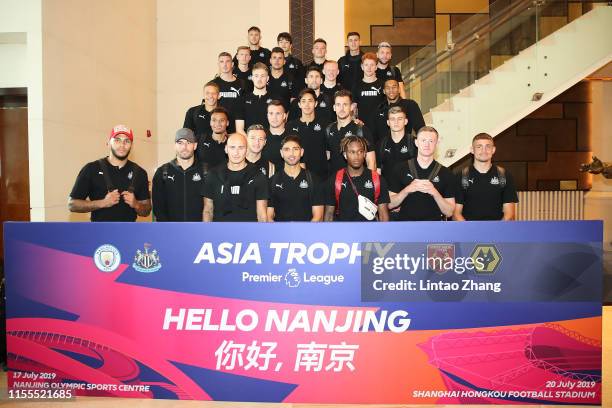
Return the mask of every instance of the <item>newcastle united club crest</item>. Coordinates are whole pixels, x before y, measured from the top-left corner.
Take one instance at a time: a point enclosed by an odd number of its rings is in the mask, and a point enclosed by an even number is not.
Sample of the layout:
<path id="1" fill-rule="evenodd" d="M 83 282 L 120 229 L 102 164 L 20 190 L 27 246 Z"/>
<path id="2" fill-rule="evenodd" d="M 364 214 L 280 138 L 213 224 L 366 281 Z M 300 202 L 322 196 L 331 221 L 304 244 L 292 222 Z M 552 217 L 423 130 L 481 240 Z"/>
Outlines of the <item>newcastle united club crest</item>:
<path id="1" fill-rule="evenodd" d="M 157 250 L 153 249 L 150 253 L 149 250 L 152 244 L 144 243 L 144 252 L 140 250 L 137 250 L 132 267 L 136 270 L 143 273 L 150 273 L 158 271 L 162 267 L 159 256 Z"/>

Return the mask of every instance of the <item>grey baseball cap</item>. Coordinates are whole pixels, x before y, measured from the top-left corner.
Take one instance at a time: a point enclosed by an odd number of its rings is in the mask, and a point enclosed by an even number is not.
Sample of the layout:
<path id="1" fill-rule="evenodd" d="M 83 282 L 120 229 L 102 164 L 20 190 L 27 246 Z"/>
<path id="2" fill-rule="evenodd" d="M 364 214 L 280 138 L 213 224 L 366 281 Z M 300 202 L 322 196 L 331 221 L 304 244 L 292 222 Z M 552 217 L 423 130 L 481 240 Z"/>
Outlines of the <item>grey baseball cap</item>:
<path id="1" fill-rule="evenodd" d="M 182 139 L 184 139 L 194 144 L 197 140 L 192 130 L 187 128 L 181 128 L 176 132 L 175 141 L 176 142 L 177 142 Z"/>

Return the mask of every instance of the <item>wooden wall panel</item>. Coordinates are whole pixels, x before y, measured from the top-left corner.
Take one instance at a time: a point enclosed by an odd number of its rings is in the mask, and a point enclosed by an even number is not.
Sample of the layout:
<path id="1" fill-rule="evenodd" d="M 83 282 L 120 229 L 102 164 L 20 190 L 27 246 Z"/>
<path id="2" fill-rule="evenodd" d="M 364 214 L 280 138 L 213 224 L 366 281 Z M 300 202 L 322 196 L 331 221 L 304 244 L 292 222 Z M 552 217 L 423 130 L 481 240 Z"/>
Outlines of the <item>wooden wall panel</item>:
<path id="1" fill-rule="evenodd" d="M 371 37 L 372 45 L 376 45 L 382 41 L 386 41 L 394 46 L 406 44 L 415 45 L 427 45 L 435 40 L 433 36 L 434 28 L 434 23 L 433 19 L 425 18 L 396 18 L 393 26 L 380 26 L 372 27 Z"/>

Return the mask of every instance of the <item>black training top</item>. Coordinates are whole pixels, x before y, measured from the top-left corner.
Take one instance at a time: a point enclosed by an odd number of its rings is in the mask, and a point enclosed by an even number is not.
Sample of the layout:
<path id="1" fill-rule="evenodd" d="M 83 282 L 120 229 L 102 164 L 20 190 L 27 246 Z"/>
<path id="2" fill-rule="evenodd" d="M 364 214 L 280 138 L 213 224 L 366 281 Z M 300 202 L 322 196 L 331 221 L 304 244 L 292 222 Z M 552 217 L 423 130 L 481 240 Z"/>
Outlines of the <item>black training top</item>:
<path id="1" fill-rule="evenodd" d="M 265 95 L 257 95 L 250 93 L 246 94 L 244 98 L 243 112 L 243 116 L 245 123 L 245 131 L 253 124 L 259 124 L 268 127 L 269 125 L 267 118 L 267 107 L 269 102 L 273 99 L 268 91 Z"/>
<path id="2" fill-rule="evenodd" d="M 347 136 L 352 135 L 360 136 L 366 139 L 368 147 L 368 152 L 375 150 L 375 144 L 371 132 L 366 126 L 361 126 L 352 121 L 338 130 L 337 122 L 334 122 L 325 129 L 329 129 L 326 135 L 326 149 L 330 152 L 329 167 L 329 171 L 330 175 L 335 173 L 338 170 L 346 166 L 346 161 L 340 149 L 340 144 L 342 139 Z"/>
<path id="3" fill-rule="evenodd" d="M 346 170 L 340 187 L 339 206 L 339 213 L 337 208 L 335 220 L 340 221 L 369 221 L 359 213 L 358 206 L 358 199 L 349 180 L 348 172 Z M 380 176 L 380 194 L 377 202 L 375 202 L 375 187 L 372 176 L 372 172 L 365 167 L 361 175 L 351 178 L 353 184 L 358 193 L 376 204 L 384 204 L 389 203 L 389 191 L 385 179 Z M 331 206 L 336 206 L 336 196 L 335 183 L 336 173 L 334 172 L 330 177 L 327 183 L 326 200 L 326 205 Z"/>
<path id="4" fill-rule="evenodd" d="M 357 104 L 358 116 L 370 130 L 376 132 L 378 109 L 379 105 L 384 101 L 385 96 L 383 92 L 383 81 L 378 79 L 371 83 L 367 83 L 360 79 L 353 88 L 353 101 Z M 374 139 L 378 141 L 378 136 L 374 134 Z"/>
<path id="5" fill-rule="evenodd" d="M 105 181 L 104 172 L 108 170 L 111 183 L 111 190 L 116 189 L 120 192 L 132 190 L 137 201 L 149 199 L 148 178 L 146 171 L 136 164 L 128 160 L 126 164 L 120 168 L 111 164 L 104 158 L 106 165 L 103 169 L 98 161 L 94 161 L 85 165 L 80 171 L 70 194 L 70 198 L 84 200 L 97 200 L 104 199 L 109 190 Z M 120 198 L 119 203 L 109 208 L 103 208 L 91 212 L 91 221 L 135 221 L 137 217 L 136 211 L 130 207 Z"/>
<path id="6" fill-rule="evenodd" d="M 205 175 L 201 164 L 196 160 L 188 169 L 184 170 L 177 164 L 177 160 L 175 159 L 158 168 L 154 174 L 152 186 L 152 193 L 153 211 L 156 221 L 194 221 L 192 222 L 202 221 L 203 203 L 203 198 L 202 198 Z"/>
<path id="7" fill-rule="evenodd" d="M 389 133 L 380 140 L 379 141 L 376 150 L 376 157 L 377 167 L 381 169 L 381 173 L 386 179 L 390 179 L 392 171 L 397 163 L 416 157 L 417 151 L 413 138 L 410 134 L 406 134 L 396 143 Z"/>
<path id="8" fill-rule="evenodd" d="M 226 141 L 221 143 L 215 140 L 210 133 L 199 136 L 196 154 L 198 161 L 205 164 L 208 169 L 211 169 L 227 161 L 227 156 L 225 152 Z"/>
<path id="9" fill-rule="evenodd" d="M 323 194 L 323 187 L 317 176 L 310 171 L 310 178 L 306 170 L 302 169 L 296 178 L 290 177 L 281 167 L 278 172 L 270 179 L 270 199 L 267 206 L 275 209 L 275 221 L 310 221 L 312 218 L 312 206 L 323 206 L 325 202 Z"/>

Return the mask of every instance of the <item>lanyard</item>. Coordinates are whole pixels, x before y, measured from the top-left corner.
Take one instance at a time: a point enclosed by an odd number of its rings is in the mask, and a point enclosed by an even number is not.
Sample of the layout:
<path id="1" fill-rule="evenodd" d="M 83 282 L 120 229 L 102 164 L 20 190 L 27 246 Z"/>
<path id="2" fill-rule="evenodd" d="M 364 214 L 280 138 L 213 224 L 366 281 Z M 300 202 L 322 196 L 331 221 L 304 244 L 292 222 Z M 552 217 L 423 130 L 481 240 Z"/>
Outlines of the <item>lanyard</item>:
<path id="1" fill-rule="evenodd" d="M 355 186 L 350 175 L 349 176 L 348 171 L 346 171 L 346 175 L 356 196 L 359 197 L 359 195 L 360 195 Z"/>

